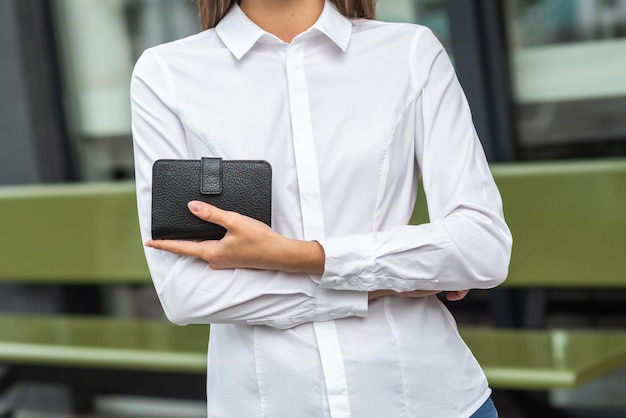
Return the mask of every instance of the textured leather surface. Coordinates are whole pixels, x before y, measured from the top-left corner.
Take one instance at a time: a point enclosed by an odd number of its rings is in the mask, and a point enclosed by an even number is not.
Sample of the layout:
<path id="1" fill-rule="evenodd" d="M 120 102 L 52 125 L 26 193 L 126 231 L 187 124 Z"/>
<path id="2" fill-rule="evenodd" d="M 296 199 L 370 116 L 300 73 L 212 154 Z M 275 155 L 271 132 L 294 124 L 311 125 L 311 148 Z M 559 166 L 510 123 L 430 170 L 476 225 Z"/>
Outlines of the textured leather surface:
<path id="1" fill-rule="evenodd" d="M 220 194 L 222 190 L 222 158 L 203 158 L 201 160 L 201 193 L 206 194 Z"/>
<path id="2" fill-rule="evenodd" d="M 272 174 L 271 165 L 265 161 L 241 160 L 221 160 L 222 191 L 218 194 L 202 194 L 202 160 L 157 160 L 153 166 L 152 221 L 152 239 L 191 239 L 196 240 L 221 239 L 226 231 L 220 226 L 199 219 L 188 210 L 187 203 L 192 200 L 200 200 L 226 210 L 237 212 L 256 219 L 271 226 L 271 181 Z"/>

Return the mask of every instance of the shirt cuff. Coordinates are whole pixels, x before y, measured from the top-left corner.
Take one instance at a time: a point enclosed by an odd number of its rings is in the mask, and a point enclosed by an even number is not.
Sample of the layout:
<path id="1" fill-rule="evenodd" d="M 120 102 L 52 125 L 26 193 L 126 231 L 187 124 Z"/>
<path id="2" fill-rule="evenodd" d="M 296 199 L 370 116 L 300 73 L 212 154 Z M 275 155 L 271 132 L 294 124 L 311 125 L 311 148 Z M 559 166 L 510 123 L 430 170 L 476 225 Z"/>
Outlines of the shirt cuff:
<path id="1" fill-rule="evenodd" d="M 357 290 L 363 292 L 374 290 L 375 282 L 371 269 L 374 267 L 373 256 L 374 252 L 370 240 L 362 236 L 348 236 L 346 237 L 322 239 L 318 241 L 324 249 L 326 259 L 324 272 L 319 281 L 321 288 L 339 290 Z"/>
<path id="2" fill-rule="evenodd" d="M 247 325 L 264 325 L 279 329 L 288 329 L 305 323 L 326 321 L 351 317 L 366 317 L 368 312 L 368 293 L 357 291 L 339 291 L 328 289 L 318 288 L 316 295 L 316 303 L 315 308 L 308 312 L 299 315 L 282 317 L 278 317 L 256 320 L 248 320 Z"/>
<path id="3" fill-rule="evenodd" d="M 366 317 L 368 312 L 368 292 L 349 290 L 343 291 L 319 287 L 316 294 L 317 302 L 317 311 L 319 320 L 330 320 L 351 317 Z"/>
<path id="4" fill-rule="evenodd" d="M 439 283 L 436 278 L 411 277 L 417 275 L 419 269 L 409 265 L 400 274 L 387 271 L 378 265 L 380 260 L 377 254 L 375 240 L 369 236 L 347 236 L 349 237 L 334 238 L 319 240 L 324 249 L 326 258 L 324 274 L 319 279 L 320 288 L 347 291 L 371 292 L 377 290 L 393 290 L 399 292 L 404 292 L 416 290 L 435 290 Z M 385 249 L 380 253 L 385 254 Z"/>

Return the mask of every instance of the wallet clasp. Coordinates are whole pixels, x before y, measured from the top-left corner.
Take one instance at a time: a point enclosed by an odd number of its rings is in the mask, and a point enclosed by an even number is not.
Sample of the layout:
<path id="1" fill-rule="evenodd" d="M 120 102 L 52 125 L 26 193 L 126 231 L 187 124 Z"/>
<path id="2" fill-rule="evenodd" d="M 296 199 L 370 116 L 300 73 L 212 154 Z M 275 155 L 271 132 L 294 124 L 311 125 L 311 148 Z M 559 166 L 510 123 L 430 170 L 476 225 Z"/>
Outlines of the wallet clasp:
<path id="1" fill-rule="evenodd" d="M 213 195 L 222 193 L 222 158 L 209 158 L 203 157 L 201 160 L 201 193 Z"/>

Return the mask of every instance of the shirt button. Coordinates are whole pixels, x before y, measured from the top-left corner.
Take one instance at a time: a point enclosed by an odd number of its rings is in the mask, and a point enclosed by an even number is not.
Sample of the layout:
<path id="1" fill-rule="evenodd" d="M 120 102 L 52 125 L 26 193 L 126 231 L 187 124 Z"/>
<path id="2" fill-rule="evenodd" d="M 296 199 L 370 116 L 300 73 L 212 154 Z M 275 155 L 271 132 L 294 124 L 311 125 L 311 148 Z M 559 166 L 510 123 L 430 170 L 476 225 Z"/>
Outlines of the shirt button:
<path id="1" fill-rule="evenodd" d="M 355 277 L 353 277 L 348 280 L 351 285 L 356 286 L 358 282 L 358 279 Z"/>

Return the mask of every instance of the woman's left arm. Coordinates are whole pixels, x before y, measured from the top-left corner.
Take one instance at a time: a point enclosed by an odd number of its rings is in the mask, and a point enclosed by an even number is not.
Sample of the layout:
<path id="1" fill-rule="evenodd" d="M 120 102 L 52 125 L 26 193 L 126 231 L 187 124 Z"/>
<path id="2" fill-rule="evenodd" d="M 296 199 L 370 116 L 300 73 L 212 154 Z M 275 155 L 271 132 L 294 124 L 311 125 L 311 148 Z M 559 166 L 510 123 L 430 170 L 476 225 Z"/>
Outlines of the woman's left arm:
<path id="1" fill-rule="evenodd" d="M 501 199 L 473 125 L 470 109 L 447 54 L 435 36 L 428 29 L 420 29 L 414 38 L 411 62 L 415 91 L 415 150 L 428 204 L 430 223 L 416 226 L 406 225 L 379 232 L 320 240 L 326 255 L 325 270 L 321 280 L 321 287 L 334 289 L 365 290 L 391 289 L 400 292 L 421 290 L 457 291 L 461 289 L 492 288 L 502 283 L 507 276 L 512 244 L 512 237 L 504 219 Z"/>

